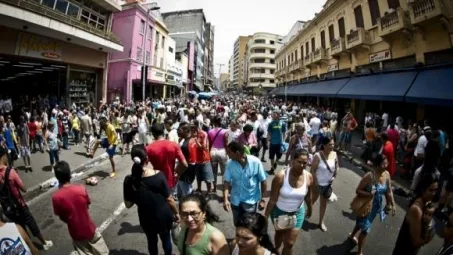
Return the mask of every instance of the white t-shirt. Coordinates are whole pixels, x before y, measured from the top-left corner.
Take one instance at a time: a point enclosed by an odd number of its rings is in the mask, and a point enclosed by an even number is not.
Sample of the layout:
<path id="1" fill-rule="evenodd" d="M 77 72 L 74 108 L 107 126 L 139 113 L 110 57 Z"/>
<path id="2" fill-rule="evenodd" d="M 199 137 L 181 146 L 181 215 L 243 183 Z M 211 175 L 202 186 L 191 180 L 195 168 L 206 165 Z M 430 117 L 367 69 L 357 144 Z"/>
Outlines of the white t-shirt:
<path id="1" fill-rule="evenodd" d="M 386 113 L 385 112 L 382 116 L 382 121 L 383 121 L 382 125 L 383 127 L 387 127 L 388 125 L 388 114 Z"/>
<path id="2" fill-rule="evenodd" d="M 30 255 L 32 254 L 29 247 L 28 246 L 25 241 L 22 237 L 17 227 L 14 223 L 5 223 L 5 225 L 1 227 L 0 228 L 0 240 L 1 248 L 0 253 L 3 254 L 3 250 L 4 248 L 8 248 L 8 254 L 13 254 Z"/>
<path id="3" fill-rule="evenodd" d="M 422 135 L 418 140 L 417 145 L 414 151 L 414 156 L 417 156 L 419 154 L 425 154 L 425 149 L 427 145 L 428 141 L 425 135 Z"/>
<path id="4" fill-rule="evenodd" d="M 310 125 L 312 130 L 312 134 L 315 135 L 319 133 L 319 131 L 321 124 L 321 120 L 317 117 L 315 117 L 311 119 L 309 125 Z"/>
<path id="5" fill-rule="evenodd" d="M 259 120 L 260 126 L 264 132 L 263 133 L 262 139 L 263 138 L 267 138 L 268 131 L 268 127 L 271 122 L 271 120 L 269 117 L 265 119 L 263 118 Z"/>

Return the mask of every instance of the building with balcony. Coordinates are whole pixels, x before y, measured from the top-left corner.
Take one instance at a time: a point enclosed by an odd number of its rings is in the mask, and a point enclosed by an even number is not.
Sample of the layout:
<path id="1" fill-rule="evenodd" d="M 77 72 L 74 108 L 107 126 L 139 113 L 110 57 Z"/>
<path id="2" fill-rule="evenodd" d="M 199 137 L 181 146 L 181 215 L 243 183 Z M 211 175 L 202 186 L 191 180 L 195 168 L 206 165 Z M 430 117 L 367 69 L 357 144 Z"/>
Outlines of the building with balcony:
<path id="1" fill-rule="evenodd" d="M 234 44 L 233 57 L 233 68 L 232 73 L 230 72 L 233 76 L 232 81 L 232 86 L 238 88 L 238 87 L 242 87 L 246 85 L 246 81 L 244 75 L 244 60 L 246 52 L 246 48 L 248 41 L 253 37 L 251 36 L 239 36 L 236 40 Z"/>
<path id="2" fill-rule="evenodd" d="M 0 84 L 8 88 L 7 95 L 17 102 L 19 96 L 27 95 L 31 98 L 39 94 L 47 94 L 65 104 L 75 103 L 80 105 L 90 102 L 96 103 L 100 100 L 107 100 L 107 92 L 108 54 L 123 51 L 122 41 L 111 32 L 113 13 L 121 10 L 121 6 L 115 1 L 111 0 L 89 1 L 43 0 L 0 0 L 0 28 L 2 32 L 0 43 Z"/>
<path id="3" fill-rule="evenodd" d="M 205 43 L 205 51 L 204 66 L 205 66 L 204 70 L 205 86 L 205 90 L 209 90 L 213 88 L 214 77 L 214 36 L 215 28 L 210 22 L 206 23 L 206 28 L 204 33 Z"/>
<path id="4" fill-rule="evenodd" d="M 451 1 L 439 0 L 369 0 L 365 1 L 349 0 L 328 0 L 321 11 L 286 42 L 277 53 L 276 58 L 277 67 L 276 76 L 280 87 L 272 92 L 276 95 L 302 97 L 317 103 L 330 104 L 341 101 L 358 110 L 358 119 L 362 118 L 361 112 L 371 109 L 377 111 L 389 110 L 418 109 L 411 112 L 414 120 L 438 111 L 433 110 L 436 105 L 453 106 L 453 89 L 445 81 L 451 78 L 447 73 L 453 73 L 453 69 L 450 65 L 453 61 L 453 9 Z M 403 101 L 409 104 L 401 108 Z"/>
<path id="5" fill-rule="evenodd" d="M 247 45 L 245 65 L 245 73 L 247 84 L 246 89 L 258 88 L 264 90 L 269 90 L 276 87 L 275 72 L 276 70 L 275 55 L 281 46 L 282 36 L 274 34 L 261 32 L 259 33 L 255 33 L 248 42 Z"/>

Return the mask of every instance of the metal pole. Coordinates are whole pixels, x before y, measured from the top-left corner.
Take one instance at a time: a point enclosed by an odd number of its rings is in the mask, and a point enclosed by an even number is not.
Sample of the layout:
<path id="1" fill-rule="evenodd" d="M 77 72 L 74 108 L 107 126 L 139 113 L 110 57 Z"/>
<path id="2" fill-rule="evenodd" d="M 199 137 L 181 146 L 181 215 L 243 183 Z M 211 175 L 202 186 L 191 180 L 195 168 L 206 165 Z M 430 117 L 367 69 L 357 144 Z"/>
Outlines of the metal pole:
<path id="1" fill-rule="evenodd" d="M 145 74 L 146 64 L 145 62 L 146 58 L 146 48 L 145 50 L 146 44 L 147 34 L 148 30 L 148 26 L 149 14 L 151 10 L 151 8 L 150 7 L 147 11 L 144 34 L 142 42 L 142 52 L 143 56 L 142 69 L 142 76 L 146 75 Z M 144 102 L 146 98 L 146 87 L 147 77 L 144 77 L 142 80 L 142 101 Z"/>
<path id="2" fill-rule="evenodd" d="M 285 82 L 285 102 L 287 102 L 287 85 Z"/>

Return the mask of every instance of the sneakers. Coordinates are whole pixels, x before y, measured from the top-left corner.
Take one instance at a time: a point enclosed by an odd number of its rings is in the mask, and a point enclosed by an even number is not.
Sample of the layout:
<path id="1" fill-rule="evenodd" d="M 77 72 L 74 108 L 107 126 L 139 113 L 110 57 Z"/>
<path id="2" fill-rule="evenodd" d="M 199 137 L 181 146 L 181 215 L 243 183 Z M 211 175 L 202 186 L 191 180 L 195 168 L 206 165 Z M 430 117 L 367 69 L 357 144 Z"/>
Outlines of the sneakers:
<path id="1" fill-rule="evenodd" d="M 49 240 L 46 240 L 45 244 L 43 244 L 43 249 L 47 251 L 48 250 L 52 247 L 53 247 L 53 242 Z"/>
<path id="2" fill-rule="evenodd" d="M 114 178 L 116 176 L 116 172 L 112 172 L 110 175 L 110 178 Z"/>

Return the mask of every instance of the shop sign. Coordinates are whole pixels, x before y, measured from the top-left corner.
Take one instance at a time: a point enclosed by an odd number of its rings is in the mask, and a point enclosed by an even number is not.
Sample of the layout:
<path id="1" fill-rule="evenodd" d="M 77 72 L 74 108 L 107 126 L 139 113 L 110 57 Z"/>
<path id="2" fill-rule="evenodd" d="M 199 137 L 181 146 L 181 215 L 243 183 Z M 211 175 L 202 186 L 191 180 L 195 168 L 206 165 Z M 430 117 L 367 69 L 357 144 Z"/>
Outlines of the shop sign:
<path id="1" fill-rule="evenodd" d="M 172 75 L 168 74 L 166 76 L 166 80 L 169 81 L 174 81 L 175 79 L 176 78 Z"/>
<path id="2" fill-rule="evenodd" d="M 391 52 L 390 50 L 384 50 L 386 51 L 377 52 L 379 53 L 374 53 L 369 55 L 369 62 L 372 63 L 379 62 L 387 60 L 392 59 Z"/>
<path id="3" fill-rule="evenodd" d="M 329 65 L 327 67 L 327 72 L 337 71 L 339 68 L 339 67 L 338 63 L 333 64 Z"/>
<path id="4" fill-rule="evenodd" d="M 44 59 L 61 60 L 62 54 L 62 43 L 56 40 L 35 35 L 26 33 L 19 33 L 18 38 L 16 45 L 16 49 L 15 54 L 17 55 L 38 58 Z"/>
<path id="5" fill-rule="evenodd" d="M 161 72 L 156 71 L 155 74 L 156 77 L 162 77 L 165 75 Z"/>

